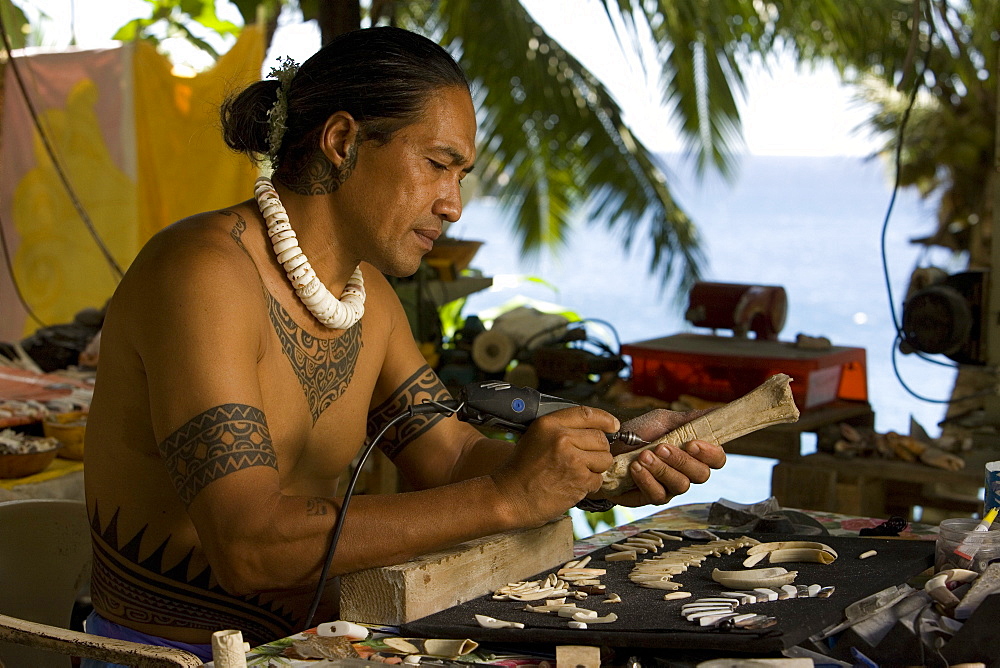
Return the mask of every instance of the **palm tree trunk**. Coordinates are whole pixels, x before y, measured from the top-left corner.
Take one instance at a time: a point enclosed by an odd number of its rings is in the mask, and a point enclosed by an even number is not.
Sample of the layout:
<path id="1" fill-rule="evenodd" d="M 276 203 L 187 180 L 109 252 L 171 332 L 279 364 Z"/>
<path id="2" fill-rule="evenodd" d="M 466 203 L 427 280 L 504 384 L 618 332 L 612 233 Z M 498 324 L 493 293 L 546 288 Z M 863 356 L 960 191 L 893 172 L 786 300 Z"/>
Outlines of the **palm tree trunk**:
<path id="1" fill-rule="evenodd" d="M 350 31 L 360 29 L 361 25 L 361 12 L 359 0 L 326 0 L 319 2 L 317 19 L 321 32 L 321 43 L 325 46 L 336 36 Z"/>

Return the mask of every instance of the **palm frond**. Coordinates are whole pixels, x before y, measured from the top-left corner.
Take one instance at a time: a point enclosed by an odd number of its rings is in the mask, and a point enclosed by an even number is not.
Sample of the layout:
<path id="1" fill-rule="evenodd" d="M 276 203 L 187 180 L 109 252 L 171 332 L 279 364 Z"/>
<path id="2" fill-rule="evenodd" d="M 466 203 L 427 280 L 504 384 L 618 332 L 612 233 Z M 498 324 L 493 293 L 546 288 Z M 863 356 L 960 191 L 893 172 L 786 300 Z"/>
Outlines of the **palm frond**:
<path id="1" fill-rule="evenodd" d="M 701 257 L 697 235 L 689 218 L 672 197 L 662 163 L 627 129 L 620 107 L 602 83 L 537 24 L 517 0 L 443 0 L 437 4 L 438 39 L 456 53 L 473 82 L 480 114 L 481 148 L 479 159 L 484 193 L 495 197 L 512 216 L 524 251 L 529 252 L 544 246 L 559 247 L 566 239 L 574 213 L 591 208 L 591 215 L 601 218 L 621 235 L 626 247 L 642 246 L 651 249 L 651 271 L 659 275 L 664 285 L 676 276 L 683 293 L 700 275 Z"/>

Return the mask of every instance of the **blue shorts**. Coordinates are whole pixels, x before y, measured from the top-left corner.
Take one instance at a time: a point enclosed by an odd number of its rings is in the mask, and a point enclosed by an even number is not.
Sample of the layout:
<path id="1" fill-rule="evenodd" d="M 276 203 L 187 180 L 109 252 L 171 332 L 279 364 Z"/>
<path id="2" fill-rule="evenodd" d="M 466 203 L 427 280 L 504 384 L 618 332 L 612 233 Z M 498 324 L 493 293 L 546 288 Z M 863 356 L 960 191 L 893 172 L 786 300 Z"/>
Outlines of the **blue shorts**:
<path id="1" fill-rule="evenodd" d="M 84 627 L 86 632 L 93 635 L 150 645 L 182 649 L 191 653 L 200 658 L 204 663 L 212 660 L 212 644 L 190 644 L 166 639 L 140 632 L 107 620 L 95 612 L 91 612 L 85 622 Z M 82 659 L 81 668 L 127 668 L 129 667 L 90 659 Z"/>

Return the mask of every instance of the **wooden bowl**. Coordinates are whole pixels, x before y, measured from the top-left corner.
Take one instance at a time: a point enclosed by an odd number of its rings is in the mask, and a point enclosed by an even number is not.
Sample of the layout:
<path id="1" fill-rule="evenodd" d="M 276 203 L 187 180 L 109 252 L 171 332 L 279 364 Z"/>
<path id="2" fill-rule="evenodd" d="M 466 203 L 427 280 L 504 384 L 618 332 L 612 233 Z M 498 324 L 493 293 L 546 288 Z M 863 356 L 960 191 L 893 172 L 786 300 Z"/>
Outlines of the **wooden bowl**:
<path id="1" fill-rule="evenodd" d="M 437 271 L 441 280 L 452 280 L 459 275 L 462 270 L 466 269 L 484 242 L 480 241 L 454 239 L 446 237 L 440 237 L 435 242 L 432 250 L 425 255 L 425 261 Z"/>
<path id="2" fill-rule="evenodd" d="M 20 454 L 0 454 L 0 478 L 19 478 L 39 473 L 48 467 L 52 462 L 62 446 L 57 446 L 47 450 L 39 452 Z"/>
<path id="3" fill-rule="evenodd" d="M 43 430 L 46 437 L 54 438 L 63 446 L 57 455 L 63 459 L 84 460 L 84 440 L 86 428 L 87 413 L 79 411 L 61 413 L 48 416 L 43 422 Z"/>

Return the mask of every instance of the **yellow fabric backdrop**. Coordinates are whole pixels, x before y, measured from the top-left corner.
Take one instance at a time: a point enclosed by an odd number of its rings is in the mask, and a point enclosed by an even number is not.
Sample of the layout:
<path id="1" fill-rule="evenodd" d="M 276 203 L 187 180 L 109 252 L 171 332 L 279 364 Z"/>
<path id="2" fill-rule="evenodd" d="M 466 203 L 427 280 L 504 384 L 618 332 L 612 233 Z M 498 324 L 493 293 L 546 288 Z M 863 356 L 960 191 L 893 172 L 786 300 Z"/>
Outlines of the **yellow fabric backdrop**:
<path id="1" fill-rule="evenodd" d="M 152 45 L 140 42 L 111 49 L 26 54 L 16 59 L 40 121 L 74 193 L 116 262 L 125 269 L 148 238 L 173 221 L 198 212 L 226 206 L 251 197 L 256 170 L 242 155 L 231 152 L 221 141 L 217 107 L 227 95 L 260 78 L 265 48 L 262 29 L 250 26 L 212 69 L 193 78 L 173 76 L 169 61 L 157 53 Z M 5 72 L 0 161 L 0 219 L 18 289 L 33 311 L 46 324 L 69 322 L 81 308 L 102 306 L 117 285 L 117 277 L 86 228 L 43 145 L 8 65 Z M 7 271 L 0 272 L 0 340 L 16 341 L 38 328 L 20 303 Z"/>
<path id="2" fill-rule="evenodd" d="M 225 97 L 259 78 L 264 57 L 263 30 L 253 27 L 244 30 L 237 44 L 224 55 L 213 69 L 193 78 L 181 78 L 171 74 L 169 63 L 149 43 L 138 43 L 135 58 L 135 113 L 139 201 L 138 228 L 141 243 L 170 223 L 196 213 L 230 205 L 252 196 L 256 170 L 246 158 L 229 150 L 221 139 L 218 109 Z"/>

